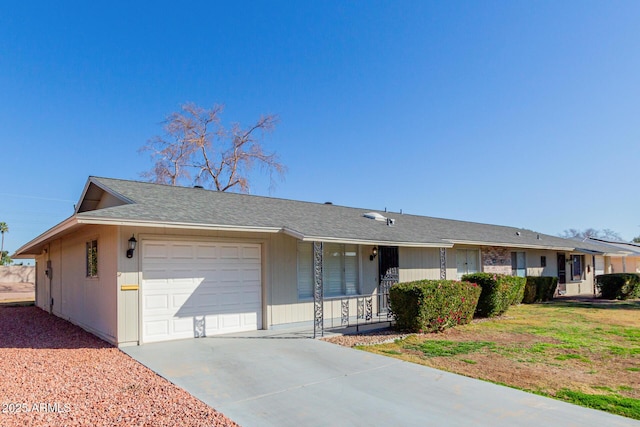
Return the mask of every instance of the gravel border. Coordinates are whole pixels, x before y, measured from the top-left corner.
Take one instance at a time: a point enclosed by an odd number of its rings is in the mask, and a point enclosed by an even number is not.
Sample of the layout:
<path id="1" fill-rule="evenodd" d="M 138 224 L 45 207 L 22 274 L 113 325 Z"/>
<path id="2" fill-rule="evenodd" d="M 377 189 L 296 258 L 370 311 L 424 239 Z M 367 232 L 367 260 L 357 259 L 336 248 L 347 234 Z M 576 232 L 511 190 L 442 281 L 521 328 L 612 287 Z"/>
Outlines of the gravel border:
<path id="1" fill-rule="evenodd" d="M 380 329 L 372 331 L 353 334 L 347 334 L 324 338 L 322 340 L 332 343 L 348 347 L 372 345 L 382 344 L 392 342 L 398 339 L 402 339 L 415 334 L 413 333 L 400 333 L 391 329 Z"/>
<path id="2" fill-rule="evenodd" d="M 142 365 L 118 349 L 77 327 L 36 307 L 14 307 L 0 306 L 0 371 L 3 375 L 0 390 L 0 425 L 4 427 L 19 426 L 229 426 L 238 427 L 236 423 Z"/>

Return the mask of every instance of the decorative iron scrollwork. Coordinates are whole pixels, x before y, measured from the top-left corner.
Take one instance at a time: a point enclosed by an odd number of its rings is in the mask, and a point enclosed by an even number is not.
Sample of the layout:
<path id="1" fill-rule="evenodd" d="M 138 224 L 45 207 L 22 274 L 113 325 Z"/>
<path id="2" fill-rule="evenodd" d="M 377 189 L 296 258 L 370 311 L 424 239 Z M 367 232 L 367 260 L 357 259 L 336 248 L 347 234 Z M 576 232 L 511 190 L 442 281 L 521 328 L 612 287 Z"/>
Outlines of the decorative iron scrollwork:
<path id="1" fill-rule="evenodd" d="M 393 316 L 393 312 L 390 307 L 390 296 L 388 293 L 383 297 L 386 299 L 387 313 L 387 319 L 391 319 Z"/>
<path id="2" fill-rule="evenodd" d="M 372 301 L 373 299 L 374 298 L 370 297 L 365 299 L 365 320 L 367 321 L 371 321 L 372 319 Z"/>
<path id="3" fill-rule="evenodd" d="M 205 316 L 195 316 L 194 319 L 194 337 L 197 338 L 205 337 Z"/>
<path id="4" fill-rule="evenodd" d="M 341 326 L 345 326 L 349 324 L 349 300 L 347 299 L 341 301 Z"/>
<path id="5" fill-rule="evenodd" d="M 357 301 L 357 319 L 364 319 L 365 305 L 364 298 L 358 298 Z"/>
<path id="6" fill-rule="evenodd" d="M 314 242 L 313 244 L 314 292 L 314 339 L 319 333 L 322 337 L 324 330 L 323 307 L 324 303 L 323 298 L 323 246 L 322 242 Z"/>
<path id="7" fill-rule="evenodd" d="M 446 249 L 444 248 L 440 248 L 440 279 L 445 280 L 446 278 Z"/>
<path id="8" fill-rule="evenodd" d="M 378 301 L 380 306 L 378 309 L 379 312 L 384 312 L 389 310 L 388 294 L 391 287 L 399 282 L 399 270 L 396 266 L 391 268 L 388 268 L 384 275 L 380 278 L 379 293 L 381 297 Z"/>

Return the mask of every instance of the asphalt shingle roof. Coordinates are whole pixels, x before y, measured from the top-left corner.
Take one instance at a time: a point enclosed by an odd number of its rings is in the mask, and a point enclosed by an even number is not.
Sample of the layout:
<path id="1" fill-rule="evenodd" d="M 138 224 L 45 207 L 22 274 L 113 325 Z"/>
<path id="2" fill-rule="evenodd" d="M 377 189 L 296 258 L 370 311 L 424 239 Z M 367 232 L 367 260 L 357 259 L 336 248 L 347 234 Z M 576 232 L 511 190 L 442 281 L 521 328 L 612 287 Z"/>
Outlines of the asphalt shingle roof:
<path id="1" fill-rule="evenodd" d="M 385 216 L 395 219 L 395 226 L 389 226 L 384 222 L 366 218 L 362 215 L 373 210 L 232 193 L 219 192 L 196 188 L 179 187 L 116 179 L 91 177 L 89 181 L 114 194 L 119 195 L 133 202 L 117 206 L 77 213 L 78 218 L 106 219 L 246 228 L 263 228 L 275 230 L 287 230 L 304 238 L 317 238 L 323 240 L 363 241 L 403 245 L 450 246 L 452 242 L 490 243 L 518 247 L 545 248 L 575 248 L 575 242 L 557 237 L 518 228 L 405 214 L 379 212 Z"/>

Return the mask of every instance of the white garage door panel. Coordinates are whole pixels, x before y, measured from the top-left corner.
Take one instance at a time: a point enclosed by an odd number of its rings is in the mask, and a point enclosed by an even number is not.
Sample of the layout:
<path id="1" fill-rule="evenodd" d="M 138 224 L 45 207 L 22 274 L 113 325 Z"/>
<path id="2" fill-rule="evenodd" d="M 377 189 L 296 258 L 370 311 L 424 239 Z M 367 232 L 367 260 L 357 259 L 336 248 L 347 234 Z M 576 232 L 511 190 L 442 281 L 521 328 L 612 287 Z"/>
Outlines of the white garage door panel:
<path id="1" fill-rule="evenodd" d="M 196 326 L 204 323 L 205 334 L 210 335 L 259 329 L 261 325 L 261 265 L 260 246 L 256 244 L 242 244 L 163 241 L 142 241 L 142 265 L 143 275 L 142 288 L 143 342 L 161 341 L 195 336 Z"/>

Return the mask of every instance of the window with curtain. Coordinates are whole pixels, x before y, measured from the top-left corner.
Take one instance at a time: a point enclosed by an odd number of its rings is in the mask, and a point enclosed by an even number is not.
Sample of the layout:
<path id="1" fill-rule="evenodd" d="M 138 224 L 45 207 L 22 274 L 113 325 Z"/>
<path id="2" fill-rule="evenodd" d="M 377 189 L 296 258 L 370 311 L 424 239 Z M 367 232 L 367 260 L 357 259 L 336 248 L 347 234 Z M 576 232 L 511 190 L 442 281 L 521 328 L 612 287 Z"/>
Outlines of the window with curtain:
<path id="1" fill-rule="evenodd" d="M 323 288 L 325 297 L 334 297 L 354 295 L 359 295 L 359 273 L 358 250 L 357 245 L 330 243 L 324 243 L 323 248 Z M 309 242 L 298 242 L 298 299 L 308 299 L 313 298 L 313 244 Z"/>
<path id="2" fill-rule="evenodd" d="M 579 281 L 584 279 L 584 255 L 571 255 L 572 273 L 572 281 Z"/>
<path id="3" fill-rule="evenodd" d="M 526 277 L 526 256 L 525 252 L 512 252 L 511 257 L 512 275 L 522 277 Z"/>

